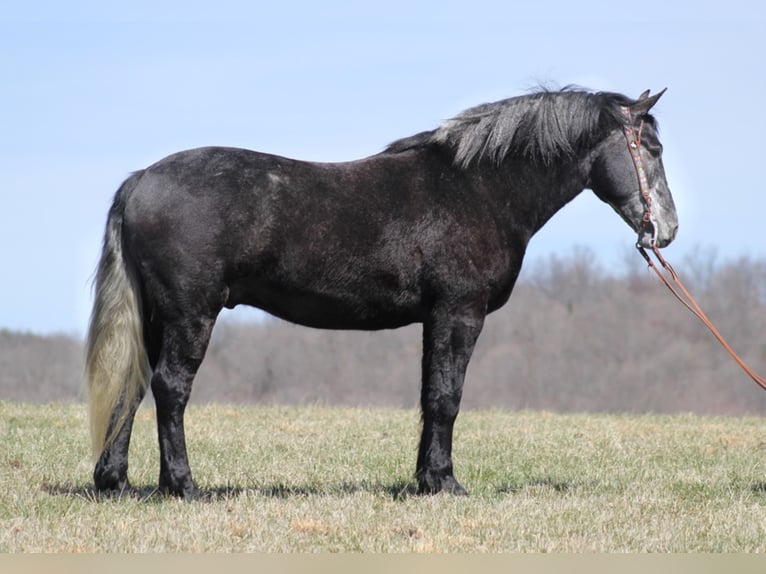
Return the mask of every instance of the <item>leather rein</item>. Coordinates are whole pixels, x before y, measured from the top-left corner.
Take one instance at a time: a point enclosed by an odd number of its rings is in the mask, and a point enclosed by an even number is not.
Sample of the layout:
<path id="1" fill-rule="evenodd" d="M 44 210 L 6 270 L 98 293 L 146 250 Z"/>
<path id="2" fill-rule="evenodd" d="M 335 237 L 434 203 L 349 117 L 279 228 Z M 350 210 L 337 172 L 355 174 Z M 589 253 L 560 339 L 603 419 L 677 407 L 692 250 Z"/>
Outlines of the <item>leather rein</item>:
<path id="1" fill-rule="evenodd" d="M 638 179 L 639 187 L 645 210 L 639 230 L 639 239 L 636 244 L 636 248 L 664 285 L 672 294 L 679 301 L 707 327 L 732 358 L 757 385 L 766 391 L 766 379 L 755 372 L 737 355 L 686 288 L 673 268 L 664 258 L 656 242 L 658 228 L 652 213 L 652 199 L 650 193 L 651 189 L 640 151 L 641 133 L 643 126 L 642 119 L 637 130 L 634 125 L 632 115 L 629 107 L 620 107 L 624 119 L 623 130 Z M 662 269 L 657 266 L 640 242 L 641 235 L 649 224 L 652 228 L 651 251 Z"/>

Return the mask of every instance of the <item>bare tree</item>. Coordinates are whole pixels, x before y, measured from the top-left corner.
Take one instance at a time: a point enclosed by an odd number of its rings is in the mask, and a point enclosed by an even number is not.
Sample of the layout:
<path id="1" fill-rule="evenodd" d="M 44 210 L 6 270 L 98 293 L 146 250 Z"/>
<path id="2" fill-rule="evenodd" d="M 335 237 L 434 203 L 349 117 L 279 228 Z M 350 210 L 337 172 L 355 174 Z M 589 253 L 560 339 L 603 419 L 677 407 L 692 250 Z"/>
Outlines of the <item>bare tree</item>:
<path id="1" fill-rule="evenodd" d="M 686 312 L 644 268 L 636 254 L 627 254 L 624 274 L 606 273 L 589 251 L 576 247 L 569 256 L 551 256 L 526 268 L 508 305 L 488 318 L 467 374 L 463 405 L 468 408 L 544 409 L 562 411 L 641 412 L 686 412 L 732 414 L 766 414 L 766 394 L 749 382 L 696 318 Z M 223 317 L 219 322 L 192 394 L 195 402 L 368 405 L 416 408 L 419 398 L 421 330 L 417 324 L 400 330 L 369 333 L 314 330 L 271 319 L 246 323 Z M 746 257 L 722 262 L 701 250 L 684 260 L 679 271 L 723 334 L 753 368 L 766 373 L 766 339 L 759 336 L 766 322 L 766 261 Z M 0 331 L 0 399 L 20 401 L 81 400 L 82 343 L 75 338 L 62 336 L 41 337 Z"/>

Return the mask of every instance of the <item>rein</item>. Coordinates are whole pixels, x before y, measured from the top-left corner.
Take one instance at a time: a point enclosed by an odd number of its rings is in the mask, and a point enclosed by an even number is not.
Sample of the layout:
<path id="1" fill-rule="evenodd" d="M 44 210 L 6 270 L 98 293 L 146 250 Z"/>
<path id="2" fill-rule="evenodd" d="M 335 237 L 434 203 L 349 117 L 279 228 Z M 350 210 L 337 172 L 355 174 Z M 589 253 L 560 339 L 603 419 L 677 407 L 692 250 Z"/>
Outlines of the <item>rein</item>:
<path id="1" fill-rule="evenodd" d="M 638 179 L 640 192 L 645 206 L 645 211 L 639 231 L 639 240 L 636 244 L 636 248 L 664 285 L 673 295 L 680 302 L 705 325 L 744 372 L 762 389 L 766 391 L 766 379 L 755 372 L 742 360 L 725 340 L 718 330 L 683 284 L 673 267 L 665 259 L 656 243 L 657 235 L 657 227 L 651 210 L 652 202 L 650 194 L 650 187 L 640 152 L 640 142 L 643 119 L 637 131 L 634 126 L 630 108 L 622 107 L 621 112 L 626 121 L 623 125 L 623 130 Z M 640 242 L 640 235 L 647 225 L 652 225 L 651 251 L 662 269 L 657 266 Z"/>

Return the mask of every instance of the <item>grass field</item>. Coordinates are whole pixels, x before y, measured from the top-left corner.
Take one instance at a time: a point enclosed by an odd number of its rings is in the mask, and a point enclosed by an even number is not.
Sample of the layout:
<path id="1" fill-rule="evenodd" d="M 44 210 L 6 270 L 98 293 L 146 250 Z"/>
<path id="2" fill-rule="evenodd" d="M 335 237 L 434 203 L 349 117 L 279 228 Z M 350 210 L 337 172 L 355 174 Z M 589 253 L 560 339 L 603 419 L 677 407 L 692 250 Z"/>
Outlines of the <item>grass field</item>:
<path id="1" fill-rule="evenodd" d="M 0 402 L 0 552 L 143 552 L 150 551 L 287 552 L 569 552 L 766 552 L 766 420 L 685 416 L 605 416 L 499 412 L 463 412 L 458 419 L 454 454 L 458 480 L 472 493 L 468 498 L 416 496 L 412 478 L 419 426 L 418 412 L 405 410 L 210 406 L 189 408 L 186 435 L 195 479 L 208 498 L 191 502 L 157 496 L 158 456 L 152 410 L 140 411 L 132 443 L 130 477 L 135 489 L 131 496 L 100 500 L 92 490 L 85 407 L 77 405 L 32 406 Z"/>

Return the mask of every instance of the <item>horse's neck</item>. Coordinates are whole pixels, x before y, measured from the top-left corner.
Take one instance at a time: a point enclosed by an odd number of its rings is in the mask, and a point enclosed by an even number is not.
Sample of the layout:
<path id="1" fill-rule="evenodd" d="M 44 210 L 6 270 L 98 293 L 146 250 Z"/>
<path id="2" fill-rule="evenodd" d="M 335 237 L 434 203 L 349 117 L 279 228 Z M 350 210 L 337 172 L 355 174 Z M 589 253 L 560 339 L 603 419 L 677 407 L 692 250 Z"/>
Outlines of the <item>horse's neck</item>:
<path id="1" fill-rule="evenodd" d="M 480 167 L 474 170 L 474 178 L 488 189 L 496 208 L 498 216 L 506 220 L 505 224 L 513 228 L 524 229 L 529 238 L 535 233 L 563 207 L 585 189 L 588 180 L 583 166 L 575 163 L 563 166 L 534 166 L 524 162 L 512 161 L 490 171 Z"/>

